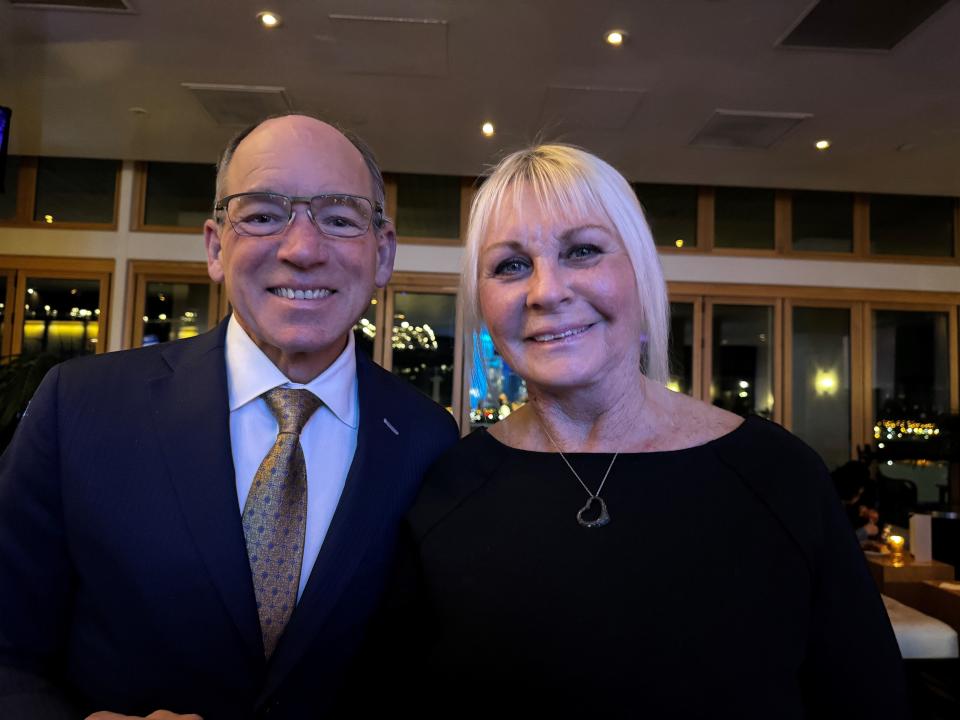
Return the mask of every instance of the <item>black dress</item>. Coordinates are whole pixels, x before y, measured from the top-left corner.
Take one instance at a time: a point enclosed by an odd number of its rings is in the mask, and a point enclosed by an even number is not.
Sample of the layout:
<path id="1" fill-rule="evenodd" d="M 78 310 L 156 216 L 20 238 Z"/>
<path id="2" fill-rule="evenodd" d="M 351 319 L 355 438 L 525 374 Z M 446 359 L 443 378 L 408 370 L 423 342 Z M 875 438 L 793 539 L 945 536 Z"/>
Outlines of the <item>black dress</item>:
<path id="1" fill-rule="evenodd" d="M 575 521 L 588 496 L 557 454 L 516 450 L 480 430 L 463 440 L 435 464 L 408 519 L 394 590 L 374 636 L 394 650 L 391 675 L 400 687 L 380 698 L 431 717 L 500 716 L 695 718 L 908 717 L 902 662 L 885 610 L 821 460 L 810 448 L 775 424 L 753 417 L 728 435 L 686 450 L 619 455 L 602 494 L 612 517 L 608 526 L 586 529 Z M 590 488 L 598 486 L 612 455 L 572 454 L 567 457 Z"/>

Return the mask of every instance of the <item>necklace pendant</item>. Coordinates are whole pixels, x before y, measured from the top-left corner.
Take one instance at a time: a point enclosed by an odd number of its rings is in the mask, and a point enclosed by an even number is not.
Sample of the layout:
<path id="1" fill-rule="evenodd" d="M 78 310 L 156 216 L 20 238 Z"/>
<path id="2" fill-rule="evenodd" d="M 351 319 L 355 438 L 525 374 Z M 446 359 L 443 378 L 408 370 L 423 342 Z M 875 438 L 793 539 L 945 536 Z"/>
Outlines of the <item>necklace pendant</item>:
<path id="1" fill-rule="evenodd" d="M 602 527 L 609 523 L 610 519 L 605 502 L 600 496 L 594 495 L 589 498 L 585 506 L 578 511 L 577 516 L 577 522 L 582 526 L 586 528 Z M 599 502 L 600 508 L 599 514 L 594 520 L 585 520 L 583 516 L 590 511 L 591 506 L 595 501 Z"/>

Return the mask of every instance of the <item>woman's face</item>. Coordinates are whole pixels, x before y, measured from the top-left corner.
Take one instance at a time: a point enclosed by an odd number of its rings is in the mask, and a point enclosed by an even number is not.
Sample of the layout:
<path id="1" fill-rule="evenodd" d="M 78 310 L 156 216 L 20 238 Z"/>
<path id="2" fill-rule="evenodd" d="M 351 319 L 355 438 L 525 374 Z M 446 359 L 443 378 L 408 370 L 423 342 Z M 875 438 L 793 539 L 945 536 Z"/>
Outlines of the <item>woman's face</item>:
<path id="1" fill-rule="evenodd" d="M 622 241 L 605 216 L 559 217 L 545 212 L 530 191 L 520 194 L 519 207 L 506 207 L 491 219 L 490 228 L 481 245 L 478 269 L 478 294 L 481 314 L 496 346 L 508 364 L 532 386 L 553 389 L 574 389 L 599 383 L 620 372 L 637 372 L 640 359 L 641 312 L 635 274 Z"/>

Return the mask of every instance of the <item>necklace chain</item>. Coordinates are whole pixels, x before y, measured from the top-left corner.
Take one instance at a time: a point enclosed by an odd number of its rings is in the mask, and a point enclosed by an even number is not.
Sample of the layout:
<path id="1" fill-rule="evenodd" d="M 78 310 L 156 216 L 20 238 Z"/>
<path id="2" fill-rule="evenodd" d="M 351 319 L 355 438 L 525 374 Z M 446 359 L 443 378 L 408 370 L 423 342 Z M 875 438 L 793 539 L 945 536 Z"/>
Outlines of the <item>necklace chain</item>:
<path id="1" fill-rule="evenodd" d="M 601 527 L 609 523 L 610 518 L 605 503 L 600 494 L 618 456 L 620 452 L 616 452 L 611 460 L 596 492 L 592 492 L 571 464 L 543 423 L 541 423 L 542 429 L 557 450 L 561 458 L 588 495 L 588 502 L 577 514 L 577 522 L 586 528 Z M 583 514 L 588 511 L 595 500 L 600 504 L 600 516 L 595 520 L 583 520 Z"/>

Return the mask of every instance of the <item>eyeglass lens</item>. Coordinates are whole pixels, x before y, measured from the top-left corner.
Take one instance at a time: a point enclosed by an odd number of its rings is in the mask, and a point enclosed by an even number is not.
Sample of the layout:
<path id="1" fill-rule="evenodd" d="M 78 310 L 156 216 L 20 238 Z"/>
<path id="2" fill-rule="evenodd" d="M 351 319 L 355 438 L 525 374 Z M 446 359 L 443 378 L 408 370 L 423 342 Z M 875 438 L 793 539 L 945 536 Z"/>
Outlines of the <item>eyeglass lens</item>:
<path id="1" fill-rule="evenodd" d="M 227 215 L 235 230 L 241 235 L 264 236 L 283 232 L 292 215 L 292 203 L 289 197 L 267 193 L 253 193 L 230 198 L 226 208 Z M 370 226 L 372 210 L 366 198 L 344 195 L 326 195 L 312 198 L 310 202 L 310 212 L 318 229 L 325 234 L 336 237 L 354 237 L 364 234 Z"/>

